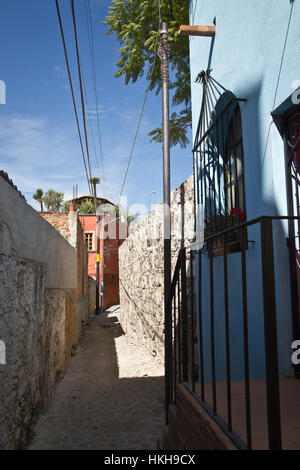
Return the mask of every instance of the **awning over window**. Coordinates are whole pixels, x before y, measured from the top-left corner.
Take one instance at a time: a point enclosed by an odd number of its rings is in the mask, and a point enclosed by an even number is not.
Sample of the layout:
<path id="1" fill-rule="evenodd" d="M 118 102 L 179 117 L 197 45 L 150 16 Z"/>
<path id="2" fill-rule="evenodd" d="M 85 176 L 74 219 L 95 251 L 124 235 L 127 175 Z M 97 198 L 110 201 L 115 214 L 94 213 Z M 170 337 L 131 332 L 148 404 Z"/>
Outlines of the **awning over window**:
<path id="1" fill-rule="evenodd" d="M 222 148 L 227 138 L 228 125 L 231 120 L 237 101 L 237 99 L 231 91 L 227 90 L 210 75 L 210 70 L 200 72 L 196 78 L 196 82 L 201 83 L 203 87 L 203 94 L 200 114 L 194 145 L 193 151 L 197 151 L 205 139 L 208 145 L 214 147 L 217 152 L 222 153 Z"/>
<path id="2" fill-rule="evenodd" d="M 297 96 L 297 92 L 298 91 L 294 92 L 283 102 L 271 113 L 273 119 L 279 132 L 283 138 L 285 132 L 284 123 L 287 116 L 288 115 L 293 113 L 299 105 L 296 100 L 300 98 L 300 91 Z"/>

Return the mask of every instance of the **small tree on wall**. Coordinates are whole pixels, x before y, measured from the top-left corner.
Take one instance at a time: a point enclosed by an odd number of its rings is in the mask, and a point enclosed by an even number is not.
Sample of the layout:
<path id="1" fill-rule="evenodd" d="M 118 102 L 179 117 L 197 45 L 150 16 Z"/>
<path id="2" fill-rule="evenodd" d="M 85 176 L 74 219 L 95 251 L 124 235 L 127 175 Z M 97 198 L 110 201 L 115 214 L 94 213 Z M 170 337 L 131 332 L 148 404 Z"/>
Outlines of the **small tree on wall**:
<path id="1" fill-rule="evenodd" d="M 69 211 L 70 202 L 68 201 L 64 201 L 62 210 L 63 210 L 64 213 L 68 213 Z"/>
<path id="2" fill-rule="evenodd" d="M 97 197 L 96 185 L 100 183 L 100 179 L 98 177 L 94 177 L 90 179 L 90 181 L 93 186 L 94 193 L 94 197 Z"/>
<path id="3" fill-rule="evenodd" d="M 35 194 L 33 196 L 34 199 L 40 203 L 40 207 L 42 212 L 43 212 L 43 190 L 41 189 L 37 189 Z"/>
<path id="4" fill-rule="evenodd" d="M 44 198 L 43 196 L 43 201 L 48 211 L 60 212 L 63 206 L 63 203 L 64 193 L 58 192 L 52 189 L 49 189 L 45 194 Z"/>

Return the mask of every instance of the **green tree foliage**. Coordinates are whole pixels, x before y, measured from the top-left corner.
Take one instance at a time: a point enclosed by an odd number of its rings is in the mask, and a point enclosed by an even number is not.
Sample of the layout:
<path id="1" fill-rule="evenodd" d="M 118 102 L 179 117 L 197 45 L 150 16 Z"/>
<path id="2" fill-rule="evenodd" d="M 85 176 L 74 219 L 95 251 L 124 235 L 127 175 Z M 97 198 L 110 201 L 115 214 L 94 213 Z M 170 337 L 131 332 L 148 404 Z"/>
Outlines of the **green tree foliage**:
<path id="1" fill-rule="evenodd" d="M 127 213 L 126 216 L 126 223 L 129 228 L 131 224 L 138 218 L 138 214 L 137 213 L 133 214 L 131 214 Z"/>
<path id="2" fill-rule="evenodd" d="M 64 200 L 62 209 L 63 213 L 68 213 L 69 211 L 70 202 L 69 201 L 65 201 Z"/>
<path id="3" fill-rule="evenodd" d="M 122 218 L 121 222 L 126 223 L 128 227 L 138 218 L 138 214 L 137 213 L 133 214 L 130 214 L 121 207 L 121 205 L 117 205 L 115 210 L 116 212 L 116 218 Z"/>
<path id="4" fill-rule="evenodd" d="M 96 185 L 100 183 L 100 179 L 98 177 L 94 177 L 90 179 L 90 183 L 92 184 L 94 192 L 94 196 L 97 197 Z"/>
<path id="5" fill-rule="evenodd" d="M 157 56 L 159 37 L 159 30 L 158 0 L 112 0 L 112 4 L 109 8 L 109 13 L 104 22 L 108 27 L 107 34 L 115 35 L 120 44 L 120 60 L 116 63 L 118 70 L 115 76 L 119 77 L 124 76 L 126 84 L 135 82 L 145 74 L 150 84 L 150 90 L 156 89 L 156 94 L 160 92 L 161 87 L 160 70 L 160 61 Z M 161 18 L 168 23 L 170 48 L 169 55 L 171 72 L 170 77 L 170 87 L 173 91 L 172 106 L 182 106 L 182 110 L 172 112 L 170 119 L 170 145 L 180 144 L 184 148 L 188 144 L 187 130 L 191 125 L 190 69 L 189 64 L 189 40 L 178 35 L 180 25 L 189 23 L 189 0 L 160 0 L 161 8 Z M 149 133 L 153 141 L 162 142 L 162 128 L 156 128 Z M 155 60 L 152 77 L 151 70 Z"/>
<path id="6" fill-rule="evenodd" d="M 94 214 L 95 212 L 95 208 L 94 204 L 91 200 L 87 199 L 85 200 L 84 200 L 78 204 L 78 209 L 80 214 Z"/>
<path id="7" fill-rule="evenodd" d="M 64 193 L 58 192 L 52 189 L 49 189 L 45 194 L 43 198 L 43 201 L 48 211 L 59 212 L 62 210 L 63 206 Z"/>
<path id="8" fill-rule="evenodd" d="M 35 195 L 34 193 L 33 198 L 39 202 L 40 204 L 41 210 L 43 213 L 43 190 L 41 189 L 37 189 Z"/>

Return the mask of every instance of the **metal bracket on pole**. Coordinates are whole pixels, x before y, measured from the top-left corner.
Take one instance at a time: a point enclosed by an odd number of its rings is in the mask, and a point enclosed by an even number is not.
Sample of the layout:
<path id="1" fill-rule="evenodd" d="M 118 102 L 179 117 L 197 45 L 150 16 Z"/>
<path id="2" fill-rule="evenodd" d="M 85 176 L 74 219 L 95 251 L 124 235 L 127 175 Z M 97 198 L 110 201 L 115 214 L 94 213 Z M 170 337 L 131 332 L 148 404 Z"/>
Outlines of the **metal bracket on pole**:
<path id="1" fill-rule="evenodd" d="M 215 37 L 216 31 L 216 26 L 202 26 L 184 25 L 180 25 L 179 35 L 184 36 L 194 36 L 211 37 Z"/>

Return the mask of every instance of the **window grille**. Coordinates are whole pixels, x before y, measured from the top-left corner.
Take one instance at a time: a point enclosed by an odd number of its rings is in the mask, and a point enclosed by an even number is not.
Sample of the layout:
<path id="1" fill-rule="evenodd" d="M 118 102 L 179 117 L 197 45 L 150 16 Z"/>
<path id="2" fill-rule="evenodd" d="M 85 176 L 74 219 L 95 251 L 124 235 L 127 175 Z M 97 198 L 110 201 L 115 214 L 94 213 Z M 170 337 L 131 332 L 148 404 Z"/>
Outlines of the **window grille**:
<path id="1" fill-rule="evenodd" d="M 200 114 L 193 151 L 194 155 L 195 196 L 198 207 L 203 206 L 204 226 L 204 234 L 205 238 L 239 224 L 246 222 L 246 214 L 244 188 L 243 146 L 241 113 L 238 101 L 246 101 L 237 98 L 216 81 L 208 71 L 199 73 L 196 81 L 203 85 L 203 96 Z M 232 234 L 232 243 L 239 240 L 239 230 Z"/>
<path id="2" fill-rule="evenodd" d="M 89 232 L 86 232 L 85 234 L 85 238 L 88 249 L 88 251 L 93 251 L 93 233 Z"/>

